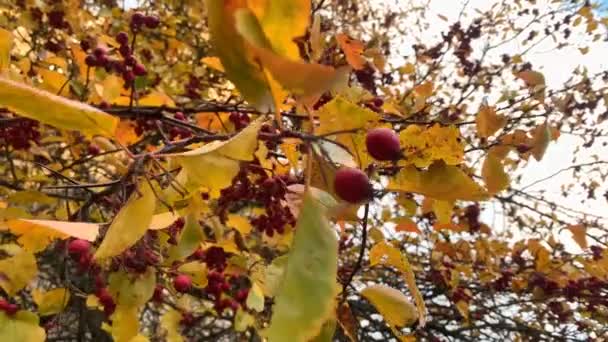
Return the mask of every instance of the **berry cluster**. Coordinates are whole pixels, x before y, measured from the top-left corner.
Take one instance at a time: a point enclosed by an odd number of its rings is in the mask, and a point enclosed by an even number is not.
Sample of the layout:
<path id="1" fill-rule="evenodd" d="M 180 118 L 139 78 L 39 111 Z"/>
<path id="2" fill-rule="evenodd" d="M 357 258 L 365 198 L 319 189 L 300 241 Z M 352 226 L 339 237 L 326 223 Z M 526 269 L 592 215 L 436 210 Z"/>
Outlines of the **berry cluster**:
<path id="1" fill-rule="evenodd" d="M 244 201 L 248 203 L 256 203 L 265 208 L 265 213 L 250 220 L 251 224 L 259 231 L 264 233 L 269 236 L 273 236 L 275 232 L 282 235 L 285 231 L 285 225 L 295 225 L 295 219 L 287 205 L 283 205 L 288 185 L 298 182 L 295 178 L 288 176 L 284 176 L 268 177 L 264 171 L 255 164 L 251 164 L 248 168 L 242 168 L 238 175 L 234 178 L 231 186 L 221 191 L 221 195 L 218 201 L 219 216 L 225 220 L 227 212 Z M 247 175 L 247 170 L 260 176 L 256 182 L 251 181 Z"/>
<path id="2" fill-rule="evenodd" d="M 142 135 L 146 132 L 154 132 L 158 129 L 159 125 L 164 131 L 168 132 L 168 136 L 169 140 L 184 139 L 188 138 L 192 136 L 192 132 L 186 128 L 164 124 L 157 120 L 151 119 L 138 118 L 136 121 L 135 132 L 138 135 Z M 188 121 L 187 117 L 181 112 L 176 112 L 173 118 L 179 121 L 186 122 Z"/>
<path id="3" fill-rule="evenodd" d="M 231 112 L 229 116 L 229 120 L 234 126 L 237 131 L 241 130 L 247 126 L 250 122 L 250 120 L 249 116 L 245 113 L 235 112 Z"/>
<path id="4" fill-rule="evenodd" d="M 24 150 L 29 148 L 31 144 L 31 141 L 38 142 L 40 138 L 40 133 L 38 130 L 39 123 L 36 121 L 28 119 L 22 119 L 20 118 L 10 123 L 5 127 L 0 128 L 0 141 L 11 146 L 14 150 Z"/>
<path id="5" fill-rule="evenodd" d="M 70 256 L 74 260 L 78 263 L 79 271 L 84 272 L 90 269 L 93 263 L 93 256 L 91 252 L 91 248 L 92 246 L 90 242 L 85 240 L 79 239 L 75 239 L 70 241 L 67 247 L 68 252 Z"/>
<path id="6" fill-rule="evenodd" d="M 231 286 L 223 273 L 212 271 L 208 274 L 208 283 L 205 289 L 208 294 L 214 299 L 214 308 L 219 315 L 226 309 L 229 308 L 236 311 L 240 305 L 243 305 L 246 300 L 248 293 L 248 289 L 242 289 L 237 291 L 234 297 L 234 299 L 227 296 L 222 297 L 222 294 L 227 294 L 230 292 Z"/>
<path id="7" fill-rule="evenodd" d="M 189 75 L 189 81 L 185 86 L 185 93 L 184 95 L 189 98 L 194 100 L 202 98 L 199 92 L 199 88 L 201 84 L 199 78 L 193 75 Z"/>
<path id="8" fill-rule="evenodd" d="M 85 63 L 90 67 L 101 67 L 105 68 L 107 72 L 114 72 L 122 76 L 125 83 L 125 88 L 129 89 L 137 76 L 143 76 L 147 74 L 147 70 L 143 64 L 139 63 L 133 53 L 132 49 L 129 45 L 130 38 L 127 32 L 121 31 L 116 36 L 116 41 L 120 44 L 118 51 L 122 58 L 122 60 L 112 58 L 108 56 L 108 51 L 102 47 L 95 48 L 85 59 Z M 156 28 L 160 23 L 159 17 L 153 16 L 145 16 L 137 11 L 131 18 L 131 30 L 135 33 L 139 31 L 144 25 L 149 28 Z M 82 40 L 81 46 L 85 51 L 89 50 L 90 45 L 86 40 Z"/>

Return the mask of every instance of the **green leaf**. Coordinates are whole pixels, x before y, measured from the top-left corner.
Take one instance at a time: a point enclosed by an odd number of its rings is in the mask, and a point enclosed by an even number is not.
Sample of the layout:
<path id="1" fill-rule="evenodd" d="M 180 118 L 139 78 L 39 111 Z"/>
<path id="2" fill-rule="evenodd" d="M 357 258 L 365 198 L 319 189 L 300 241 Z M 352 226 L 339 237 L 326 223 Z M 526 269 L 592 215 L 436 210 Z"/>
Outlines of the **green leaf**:
<path id="1" fill-rule="evenodd" d="M 123 208 L 119 212 L 110 226 L 101 244 L 94 255 L 94 259 L 98 260 L 115 256 L 119 254 L 136 243 L 145 233 L 150 225 L 155 208 L 156 200 L 154 192 L 147 181 L 145 179 L 140 181 L 136 191 L 131 196 Z"/>
<path id="2" fill-rule="evenodd" d="M 200 247 L 201 242 L 204 240 L 204 236 L 203 231 L 198 222 L 195 214 L 191 214 L 186 217 L 186 221 L 183 229 L 180 235 L 179 240 L 177 245 L 173 246 L 169 249 L 169 256 L 167 262 L 169 264 L 173 261 L 185 258 L 189 256 Z"/>
<path id="3" fill-rule="evenodd" d="M 108 283 L 110 292 L 115 299 L 118 305 L 131 306 L 139 307 L 146 303 L 153 295 L 156 284 L 156 273 L 154 268 L 148 267 L 145 273 L 141 274 L 132 274 L 125 271 L 120 271 L 109 274 Z"/>
<path id="4" fill-rule="evenodd" d="M 0 77 L 0 104 L 19 115 L 62 129 L 71 130 L 75 130 L 88 135 L 97 135 L 112 136 L 118 124 L 119 119 L 86 104 L 61 97 L 45 91 L 34 88 L 25 84 Z"/>
<path id="5" fill-rule="evenodd" d="M 264 309 L 264 295 L 262 289 L 255 283 L 253 283 L 249 292 L 246 302 L 247 307 L 254 310 L 261 313 Z"/>
<path id="6" fill-rule="evenodd" d="M 417 321 L 418 315 L 416 308 L 403 293 L 393 288 L 383 285 L 375 285 L 365 288 L 361 293 L 361 295 L 371 302 L 378 311 L 390 325 L 399 327 L 411 325 Z"/>
<path id="7" fill-rule="evenodd" d="M 413 166 L 409 166 L 403 169 L 395 176 L 390 180 L 388 188 L 394 191 L 399 191 L 419 193 L 432 198 L 445 201 L 462 200 L 478 201 L 487 199 L 488 193 L 457 166 L 446 165 L 444 162 L 434 162 L 427 171 L 419 170 Z"/>
<path id="8" fill-rule="evenodd" d="M 267 332 L 268 342 L 287 341 L 304 342 L 318 335 L 323 325 L 333 312 L 333 304 L 337 289 L 336 283 L 337 269 L 337 238 L 326 217 L 321 207 L 311 195 L 307 194 L 304 199 L 302 208 L 298 220 L 292 247 L 289 253 L 283 281 L 275 297 L 275 303 L 270 325 Z"/>
<path id="9" fill-rule="evenodd" d="M 315 338 L 310 341 L 313 342 L 331 342 L 333 341 L 333 337 L 335 333 L 336 327 L 337 322 L 335 318 L 331 318 L 323 324 L 321 331 Z"/>
<path id="10" fill-rule="evenodd" d="M 22 310 L 17 312 L 14 316 L 9 316 L 3 312 L 0 312 L 0 340 L 8 342 L 42 342 L 46 340 L 46 333 L 44 329 L 39 326 L 39 318 L 32 312 Z"/>
<path id="11" fill-rule="evenodd" d="M 227 76 L 236 86 L 245 99 L 262 112 L 268 112 L 273 106 L 273 99 L 263 73 L 259 67 L 254 61 L 252 54 L 246 50 L 244 41 L 240 34 L 236 31 L 234 13 L 241 8 L 246 8 L 246 1 L 240 1 L 206 0 L 205 4 L 208 11 L 209 28 L 211 35 L 211 42 L 215 51 L 220 59 Z"/>

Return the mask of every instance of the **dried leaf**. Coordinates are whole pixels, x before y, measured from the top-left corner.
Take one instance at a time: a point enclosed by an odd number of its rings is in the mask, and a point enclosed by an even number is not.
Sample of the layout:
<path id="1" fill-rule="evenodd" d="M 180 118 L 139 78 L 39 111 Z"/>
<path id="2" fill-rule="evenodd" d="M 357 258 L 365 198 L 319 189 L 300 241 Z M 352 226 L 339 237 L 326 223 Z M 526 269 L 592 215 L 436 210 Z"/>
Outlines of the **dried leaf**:
<path id="1" fill-rule="evenodd" d="M 362 55 L 365 47 L 363 43 L 357 40 L 353 39 L 348 36 L 344 34 L 339 34 L 335 36 L 340 47 L 344 53 L 346 57 L 348 64 L 352 66 L 356 70 L 360 70 L 364 68 L 366 64 L 366 62 Z"/>

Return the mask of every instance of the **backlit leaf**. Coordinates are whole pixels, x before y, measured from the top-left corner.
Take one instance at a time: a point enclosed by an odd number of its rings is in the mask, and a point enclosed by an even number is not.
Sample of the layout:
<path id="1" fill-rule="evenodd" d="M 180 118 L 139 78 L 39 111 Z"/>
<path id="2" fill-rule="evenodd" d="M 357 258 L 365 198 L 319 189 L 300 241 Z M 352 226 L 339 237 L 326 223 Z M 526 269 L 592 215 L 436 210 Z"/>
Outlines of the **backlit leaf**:
<path id="1" fill-rule="evenodd" d="M 7 72 L 10 66 L 10 53 L 12 46 L 12 33 L 2 28 L 0 28 L 0 74 Z"/>
<path id="2" fill-rule="evenodd" d="M 549 126 L 545 122 L 535 128 L 533 134 L 532 148 L 531 153 L 537 161 L 541 161 L 551 140 L 551 131 Z"/>
<path id="3" fill-rule="evenodd" d="M 144 234 L 150 225 L 155 208 L 156 200 L 154 192 L 147 181 L 145 179 L 140 181 L 136 191 L 134 191 L 124 207 L 122 207 L 110 226 L 101 244 L 93 257 L 98 260 L 118 255 L 138 241 Z"/>
<path id="4" fill-rule="evenodd" d="M 587 228 L 585 225 L 581 224 L 576 224 L 578 225 L 571 225 L 566 228 L 572 233 L 573 240 L 578 244 L 580 248 L 584 250 L 584 249 L 588 248 L 587 235 Z"/>
<path id="5" fill-rule="evenodd" d="M 340 47 L 344 53 L 347 61 L 354 69 L 359 70 L 364 69 L 366 62 L 362 55 L 365 47 L 363 43 L 357 40 L 351 38 L 344 34 L 339 34 L 335 36 Z"/>
<path id="6" fill-rule="evenodd" d="M 416 233 L 420 234 L 421 232 L 417 225 L 411 218 L 407 217 L 402 217 L 395 219 L 393 222 L 396 224 L 395 229 L 398 232 L 409 232 Z"/>
<path id="7" fill-rule="evenodd" d="M 336 293 L 337 257 L 337 238 L 323 212 L 322 208 L 311 195 L 307 194 L 304 199 L 303 205 L 298 220 L 292 247 L 288 255 L 283 281 L 275 297 L 275 303 L 270 325 L 267 331 L 268 342 L 283 341 L 288 340 L 298 342 L 303 342 L 316 336 L 320 331 L 323 324 L 332 313 L 333 309 L 333 300 Z"/>
<path id="8" fill-rule="evenodd" d="M 503 115 L 497 115 L 494 107 L 483 105 L 485 106 L 481 106 L 476 118 L 477 132 L 478 136 L 484 138 L 489 137 L 493 135 L 500 129 L 504 127 L 508 120 Z"/>
<path id="9" fill-rule="evenodd" d="M 70 293 L 68 289 L 64 288 L 57 288 L 47 291 L 43 291 L 39 289 L 32 290 L 32 297 L 38 308 L 37 312 L 42 316 L 51 315 L 56 314 L 62 312 L 68 303 L 70 297 Z"/>
<path id="10" fill-rule="evenodd" d="M 95 108 L 80 102 L 74 101 L 13 81 L 0 77 L 0 102 L 2 106 L 6 107 L 19 115 L 43 122 L 52 126 L 62 129 L 79 131 L 85 134 L 112 136 L 118 123 L 118 119 L 107 114 Z"/>
<path id="11" fill-rule="evenodd" d="M 378 311 L 390 325 L 399 327 L 413 325 L 418 319 L 418 315 L 415 307 L 403 293 L 393 288 L 383 285 L 373 285 L 364 289 L 361 293 L 361 295 L 371 302 Z"/>
<path id="12" fill-rule="evenodd" d="M 501 191 L 505 189 L 509 186 L 510 180 L 508 175 L 505 171 L 501 161 L 494 153 L 490 152 L 487 155 L 482 167 L 482 176 L 486 185 L 487 190 L 490 194 L 494 194 Z"/>
<path id="13" fill-rule="evenodd" d="M 42 250 L 55 239 L 65 239 L 71 237 L 92 241 L 96 239 L 99 229 L 99 225 L 91 223 L 44 220 L 34 220 L 16 219 L 7 222 L 7 226 L 12 233 L 19 236 L 18 241 L 26 250 L 33 252 L 37 252 Z"/>
<path id="14" fill-rule="evenodd" d="M 273 100 L 262 71 L 254 62 L 251 53 L 246 50 L 244 40 L 236 30 L 234 13 L 239 9 L 246 8 L 247 5 L 246 0 L 237 0 L 228 2 L 221 0 L 206 0 L 205 4 L 208 11 L 209 28 L 211 35 L 211 41 L 215 51 L 219 58 L 228 78 L 235 84 L 244 98 L 261 111 L 266 112 L 271 109 Z"/>
<path id="15" fill-rule="evenodd" d="M 429 167 L 427 171 L 419 170 L 412 166 L 404 168 L 395 176 L 390 179 L 388 188 L 395 190 L 401 191 L 418 193 L 435 199 L 448 201 L 453 200 L 466 200 L 477 201 L 486 199 L 488 195 L 486 191 L 459 168 L 455 166 L 446 165 L 440 162 L 436 162 Z"/>

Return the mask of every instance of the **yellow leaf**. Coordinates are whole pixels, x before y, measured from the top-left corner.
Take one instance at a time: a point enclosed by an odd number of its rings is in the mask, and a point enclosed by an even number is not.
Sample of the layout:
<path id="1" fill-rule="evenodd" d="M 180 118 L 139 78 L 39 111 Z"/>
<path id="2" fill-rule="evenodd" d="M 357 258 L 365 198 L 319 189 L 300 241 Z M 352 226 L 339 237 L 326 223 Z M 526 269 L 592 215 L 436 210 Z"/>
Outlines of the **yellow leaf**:
<path id="1" fill-rule="evenodd" d="M 32 87 L 0 77 L 0 103 L 18 115 L 41 121 L 42 122 L 61 129 L 72 130 L 76 130 L 84 134 L 94 135 L 96 134 L 108 136 L 113 135 L 119 120 L 95 108 L 80 102 L 70 100 Z"/>
<path id="2" fill-rule="evenodd" d="M 129 342 L 139 334 L 139 320 L 138 307 L 132 306 L 118 305 L 111 317 L 112 325 L 109 330 L 115 342 Z"/>
<path id="3" fill-rule="evenodd" d="M 104 238 L 94 256 L 96 260 L 107 258 L 118 255 L 138 241 L 143 236 L 150 225 L 155 208 L 156 200 L 154 192 L 147 181 L 145 179 L 140 181 L 138 186 L 125 205 L 116 216 L 109 228 Z"/>
<path id="4" fill-rule="evenodd" d="M 236 331 L 241 332 L 246 331 L 249 327 L 254 326 L 255 322 L 255 320 L 254 316 L 253 316 L 242 309 L 238 309 L 235 316 L 234 321 L 234 327 Z"/>
<path id="5" fill-rule="evenodd" d="M 176 260 L 180 260 L 189 256 L 199 248 L 205 237 L 203 231 L 198 221 L 197 216 L 193 214 L 189 214 L 186 218 L 186 221 L 184 227 L 179 235 L 177 245 L 170 246 L 168 253 L 167 263 L 169 264 Z"/>
<path id="6" fill-rule="evenodd" d="M 451 223 L 451 219 L 453 208 L 453 201 L 433 200 L 433 211 L 435 214 L 439 223 L 442 224 L 446 224 Z"/>
<path id="7" fill-rule="evenodd" d="M 216 70 L 221 72 L 225 72 L 225 70 L 219 58 L 217 57 L 205 57 L 201 59 L 201 62 L 210 67 Z"/>
<path id="8" fill-rule="evenodd" d="M 34 301 L 38 307 L 38 313 L 42 316 L 51 315 L 56 314 L 62 312 L 68 303 L 70 296 L 70 292 L 65 288 L 56 288 L 45 292 L 37 288 L 32 291 L 32 297 Z"/>
<path id="9" fill-rule="evenodd" d="M 258 145 L 257 140 L 258 132 L 265 119 L 261 118 L 252 123 L 232 138 L 227 141 L 210 143 L 193 150 L 181 153 L 169 155 L 175 157 L 176 161 L 181 164 L 187 175 L 187 180 L 199 187 L 205 187 L 209 189 L 212 196 L 218 196 L 220 190 L 229 186 L 236 175 L 239 171 L 240 167 L 239 161 L 247 161 L 252 160 L 255 151 Z"/>
<path id="10" fill-rule="evenodd" d="M 156 272 L 154 268 L 148 267 L 145 273 L 141 274 L 132 274 L 123 270 L 111 273 L 108 278 L 108 287 L 110 292 L 115 299 L 118 306 L 139 307 L 143 306 L 153 295 L 156 284 Z"/>
<path id="11" fill-rule="evenodd" d="M 400 132 L 399 136 L 404 155 L 404 159 L 400 161 L 400 165 L 406 165 L 413 164 L 418 167 L 427 167 L 437 160 L 442 160 L 449 165 L 457 165 L 461 163 L 464 157 L 464 146 L 461 141 L 459 128 L 452 126 L 442 126 L 437 124 L 429 128 L 426 128 L 420 125 L 410 125 Z"/>
<path id="12" fill-rule="evenodd" d="M 11 232 L 19 237 L 18 242 L 27 250 L 33 252 L 37 252 L 42 250 L 55 239 L 64 239 L 69 237 L 73 237 L 90 241 L 94 241 L 98 235 L 99 225 L 90 223 L 43 220 L 35 220 L 15 219 L 7 222 L 7 227 Z"/>
<path id="13" fill-rule="evenodd" d="M 28 311 L 21 310 L 11 316 L 7 315 L 4 311 L 0 312 L 0 340 L 8 342 L 44 342 L 46 339 L 46 330 L 39 326 L 39 317 L 33 313 Z"/>
<path id="14" fill-rule="evenodd" d="M 487 192 L 458 167 L 446 165 L 441 162 L 436 162 L 430 166 L 428 170 L 424 171 L 419 170 L 412 166 L 407 167 L 403 169 L 395 176 L 390 179 L 388 188 L 393 190 L 418 193 L 435 199 L 448 201 L 452 200 L 463 200 L 478 201 L 486 199 L 488 196 Z"/>
<path id="15" fill-rule="evenodd" d="M 241 233 L 241 234 L 246 235 L 252 230 L 252 227 L 249 221 L 246 217 L 240 216 L 242 215 L 229 214 L 228 217 L 227 226 L 231 227 L 235 229 Z"/>
<path id="16" fill-rule="evenodd" d="M 10 54 L 12 46 L 12 36 L 11 32 L 4 29 L 0 28 L 0 75 L 7 72 L 10 66 Z"/>
<path id="17" fill-rule="evenodd" d="M 37 274 L 38 270 L 36 260 L 32 253 L 22 250 L 15 250 L 13 255 L 7 258 L 0 260 L 0 285 L 9 296 L 12 296 L 29 284 Z"/>
<path id="18" fill-rule="evenodd" d="M 399 69 L 400 72 L 404 74 L 412 74 L 414 73 L 416 69 L 414 64 L 407 62 L 404 66 Z"/>
<path id="19" fill-rule="evenodd" d="M 422 295 L 417 287 L 414 272 L 406 256 L 397 249 L 388 244 L 386 241 L 381 241 L 372 247 L 369 254 L 370 261 L 370 265 L 373 266 L 377 264 L 386 264 L 397 268 L 401 273 L 411 293 L 415 300 L 417 313 L 420 320 L 419 326 L 424 326 L 425 324 L 426 307 Z"/>
<path id="20" fill-rule="evenodd" d="M 456 303 L 456 307 L 459 312 L 464 318 L 467 322 L 469 319 L 469 305 L 467 301 L 461 300 Z"/>
<path id="21" fill-rule="evenodd" d="M 67 77 L 63 74 L 56 71 L 52 71 L 44 68 L 35 68 L 37 74 L 41 76 L 43 81 L 41 85 L 42 88 L 54 94 L 55 94 L 67 97 L 69 94 L 70 87 L 69 86 Z"/>
<path id="22" fill-rule="evenodd" d="M 247 307 L 257 312 L 262 312 L 264 309 L 264 295 L 262 290 L 257 283 L 253 283 L 250 289 L 246 302 Z"/>
<path id="23" fill-rule="evenodd" d="M 138 100 L 138 104 L 141 106 L 162 106 L 171 108 L 175 108 L 175 103 L 172 98 L 164 93 L 156 91 L 152 91 L 147 95 Z"/>
<path id="24" fill-rule="evenodd" d="M 124 82 L 122 78 L 118 76 L 114 75 L 108 75 L 101 83 L 95 84 L 95 88 L 96 92 L 100 99 L 109 103 L 114 103 L 114 100 L 118 98 L 121 94 L 121 92 Z"/>
<path id="25" fill-rule="evenodd" d="M 288 255 L 282 283 L 276 295 L 270 325 L 267 331 L 268 342 L 287 341 L 304 342 L 318 335 L 324 323 L 333 312 L 334 299 L 337 292 L 336 279 L 337 273 L 338 245 L 336 236 L 325 215 L 321 206 L 311 194 L 306 194 L 298 220 L 293 243 Z"/>
<path id="26" fill-rule="evenodd" d="M 417 225 L 411 218 L 407 217 L 403 217 L 396 219 L 393 221 L 396 225 L 395 230 L 398 232 L 409 232 L 421 234 L 421 232 Z"/>
<path id="27" fill-rule="evenodd" d="M 588 248 L 587 235 L 586 231 L 587 229 L 586 225 L 580 224 L 576 224 L 578 225 L 571 225 L 566 228 L 572 233 L 572 236 L 574 240 L 580 247 L 583 250 Z"/>
<path id="28" fill-rule="evenodd" d="M 532 148 L 531 153 L 537 161 L 541 161 L 551 140 L 551 131 L 549 126 L 545 122 L 535 128 L 533 133 Z"/>
<path id="29" fill-rule="evenodd" d="M 495 108 L 490 106 L 482 105 L 476 117 L 477 133 L 478 137 L 487 138 L 493 135 L 500 129 L 504 127 L 507 122 L 507 120 L 504 116 L 496 114 Z"/>
<path id="30" fill-rule="evenodd" d="M 131 120 L 121 120 L 118 124 L 115 133 L 115 138 L 120 144 L 124 146 L 128 146 L 138 141 L 139 141 L 139 137 L 135 131 L 136 123 Z"/>
<path id="31" fill-rule="evenodd" d="M 256 0 L 248 0 L 249 7 L 254 13 L 258 19 L 263 30 L 273 50 L 278 54 L 293 60 L 300 59 L 299 49 L 294 39 L 305 35 L 309 24 L 309 14 L 311 10 L 311 0 L 305 0 L 280 1 L 272 0 L 260 1 Z"/>
<path id="32" fill-rule="evenodd" d="M 208 23 L 211 36 L 211 42 L 225 70 L 227 76 L 236 86 L 245 99 L 262 112 L 268 112 L 273 106 L 273 100 L 269 89 L 262 72 L 254 61 L 252 53 L 245 46 L 245 41 L 237 31 L 235 25 L 235 11 L 248 7 L 245 0 L 239 0 L 227 2 L 222 0 L 206 0 L 205 5 L 208 15 Z"/>
<path id="33" fill-rule="evenodd" d="M 505 189 L 509 186 L 510 180 L 508 175 L 505 171 L 501 161 L 498 156 L 490 151 L 487 155 L 482 167 L 482 176 L 488 190 L 489 194 L 494 194 L 499 192 Z"/>
<path id="34" fill-rule="evenodd" d="M 160 325 L 162 329 L 166 331 L 166 336 L 167 342 L 183 342 L 184 340 L 180 333 L 180 322 L 182 319 L 182 314 L 177 310 L 171 308 L 163 314 L 160 319 Z"/>
<path id="35" fill-rule="evenodd" d="M 366 63 L 365 59 L 361 56 L 365 48 L 363 43 L 357 40 L 353 39 L 348 36 L 344 34 L 339 34 L 335 36 L 338 44 L 344 53 L 346 57 L 347 63 L 357 70 L 360 70 L 364 68 Z"/>
<path id="36" fill-rule="evenodd" d="M 208 282 L 207 276 L 208 270 L 206 264 L 198 261 L 192 261 L 181 265 L 178 269 L 179 272 L 189 275 L 195 285 L 202 288 L 206 286 Z"/>
<path id="37" fill-rule="evenodd" d="M 168 211 L 163 213 L 157 214 L 152 217 L 149 227 L 149 229 L 154 230 L 159 230 L 167 228 L 177 220 L 181 217 L 178 213 L 172 211 Z"/>
<path id="38" fill-rule="evenodd" d="M 383 285 L 372 285 L 361 291 L 361 295 L 371 302 L 378 311 L 390 325 L 400 327 L 413 325 L 418 319 L 416 308 L 403 293 L 393 288 Z"/>

